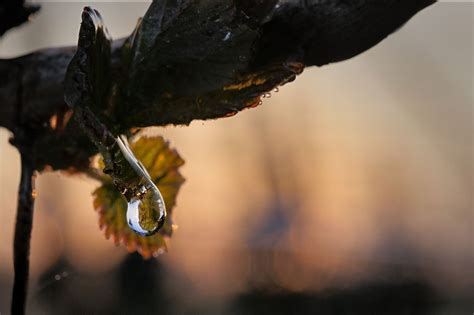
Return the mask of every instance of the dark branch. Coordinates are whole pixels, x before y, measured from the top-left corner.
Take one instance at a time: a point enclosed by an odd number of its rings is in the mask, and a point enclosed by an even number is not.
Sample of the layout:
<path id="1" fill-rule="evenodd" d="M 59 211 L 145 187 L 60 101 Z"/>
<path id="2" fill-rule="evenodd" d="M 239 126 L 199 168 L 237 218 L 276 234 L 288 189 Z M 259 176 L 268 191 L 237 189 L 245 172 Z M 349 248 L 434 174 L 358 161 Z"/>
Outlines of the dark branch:
<path id="1" fill-rule="evenodd" d="M 16 118 L 19 106 L 18 101 L 21 97 L 22 75 L 23 73 L 18 65 L 13 60 L 0 60 L 0 125 L 10 130 L 14 130 L 16 123 L 17 125 Z"/>
<path id="2" fill-rule="evenodd" d="M 241 0 L 235 2 L 236 9 L 226 2 L 216 0 L 216 6 L 202 5 L 205 11 L 196 16 L 197 10 L 186 10 L 188 1 L 178 1 L 179 5 L 165 10 L 156 20 L 163 24 L 149 34 L 156 37 L 154 44 L 143 34 L 150 25 L 137 30 L 136 41 L 145 40 L 142 46 L 131 43 L 127 46 L 121 40 L 112 42 L 111 77 L 115 85 L 109 92 L 109 101 L 96 113 L 112 129 L 119 131 L 153 125 L 188 124 L 195 119 L 210 119 L 230 116 L 245 108 L 257 105 L 261 94 L 294 78 L 304 66 L 321 65 L 348 59 L 372 47 L 395 31 L 419 11 L 433 3 L 433 0 L 359 0 L 355 1 L 331 0 L 281 1 L 280 7 L 268 6 L 273 0 L 256 2 Z M 56 169 L 84 169 L 89 164 L 89 157 L 97 151 L 70 117 L 70 113 L 63 100 L 63 82 L 67 67 L 77 48 L 48 49 L 15 59 L 0 61 L 0 125 L 14 132 L 20 124 L 33 130 L 37 136 L 34 149 L 37 169 L 49 165 Z M 156 6 L 148 14 L 160 13 L 160 8 Z M 149 60 L 143 59 L 143 52 L 154 57 Z M 189 38 L 182 39 L 181 34 L 188 34 Z M 136 46 L 145 48 L 136 53 Z M 129 60 L 126 54 L 135 54 Z M 228 32 L 231 39 L 225 42 Z M 131 69 L 129 63 L 135 63 Z"/>
<path id="3" fill-rule="evenodd" d="M 31 15 L 39 10 L 39 6 L 30 4 L 25 4 L 23 0 L 3 0 L 0 3 L 0 36 L 10 29 L 24 23 L 28 20 Z"/>
<path id="4" fill-rule="evenodd" d="M 21 179 L 19 187 L 19 192 L 17 212 L 14 240 L 14 280 L 12 301 L 11 308 L 11 313 L 15 315 L 20 315 L 25 313 L 26 304 L 29 273 L 29 265 L 30 243 L 32 229 L 33 219 L 34 201 L 35 197 L 34 187 L 35 171 L 34 160 L 31 153 L 28 148 L 20 146 L 21 162 Z"/>

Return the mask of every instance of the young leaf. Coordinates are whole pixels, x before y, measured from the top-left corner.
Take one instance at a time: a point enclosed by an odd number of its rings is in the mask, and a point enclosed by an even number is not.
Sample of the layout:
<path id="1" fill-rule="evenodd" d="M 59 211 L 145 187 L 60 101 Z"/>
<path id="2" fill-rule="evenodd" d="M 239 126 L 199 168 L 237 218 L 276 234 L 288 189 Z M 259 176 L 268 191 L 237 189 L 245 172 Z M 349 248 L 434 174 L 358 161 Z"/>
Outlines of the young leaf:
<path id="1" fill-rule="evenodd" d="M 184 178 L 179 171 L 179 167 L 183 165 L 184 161 L 175 150 L 170 148 L 168 143 L 161 137 L 142 137 L 138 141 L 131 143 L 131 148 L 137 159 L 140 160 L 149 173 L 153 182 L 157 185 L 163 196 L 168 213 L 167 219 L 164 225 L 158 233 L 148 237 L 140 236 L 132 231 L 127 224 L 126 219 L 127 204 L 125 199 L 108 179 L 104 177 L 103 185 L 93 192 L 94 200 L 94 208 L 99 212 L 99 226 L 104 229 L 106 238 L 112 238 L 115 243 L 125 245 L 130 252 L 137 251 L 145 258 L 157 255 L 167 249 L 166 238 L 171 236 L 172 232 L 172 223 L 171 216 L 173 208 L 176 203 L 176 198 L 180 188 L 184 182 Z"/>

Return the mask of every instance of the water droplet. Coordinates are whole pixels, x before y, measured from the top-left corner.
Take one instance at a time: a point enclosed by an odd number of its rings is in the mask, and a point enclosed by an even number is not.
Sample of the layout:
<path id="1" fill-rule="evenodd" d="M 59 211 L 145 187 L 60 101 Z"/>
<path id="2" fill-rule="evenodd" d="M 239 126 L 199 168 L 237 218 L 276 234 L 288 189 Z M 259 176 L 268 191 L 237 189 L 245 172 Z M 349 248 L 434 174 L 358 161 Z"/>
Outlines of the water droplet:
<path id="1" fill-rule="evenodd" d="M 276 93 L 279 92 L 279 88 L 277 87 L 275 87 L 273 91 Z"/>
<path id="2" fill-rule="evenodd" d="M 285 68 L 291 71 L 295 74 L 300 74 L 303 72 L 304 68 L 304 64 L 299 62 L 286 62 L 284 65 Z"/>
<path id="3" fill-rule="evenodd" d="M 150 181 L 150 182 L 138 189 L 138 193 L 128 201 L 127 214 L 127 221 L 130 228 L 138 234 L 144 236 L 148 236 L 157 232 L 164 224 L 166 217 L 166 210 L 163 198 L 157 187 Z"/>
<path id="4" fill-rule="evenodd" d="M 226 40 L 230 39 L 231 35 L 231 32 L 227 32 L 224 38 L 223 37 L 223 41 L 228 41 Z"/>
<path id="5" fill-rule="evenodd" d="M 56 280 L 57 281 L 61 280 L 61 275 L 57 274 L 54 276 L 55 281 Z"/>
<path id="6" fill-rule="evenodd" d="M 258 105 L 262 105 L 263 103 L 263 101 L 261 99 L 258 103 Z"/>
<path id="7" fill-rule="evenodd" d="M 130 185 L 127 189 L 122 191 L 128 202 L 127 207 L 126 219 L 129 226 L 136 233 L 143 236 L 148 236 L 157 232 L 164 224 L 166 217 L 166 209 L 164 200 L 159 190 L 150 177 L 146 169 L 141 162 L 137 160 L 135 156 L 132 152 L 125 136 L 119 136 L 116 140 L 119 147 L 123 155 L 140 179 L 140 184 L 136 184 Z"/>

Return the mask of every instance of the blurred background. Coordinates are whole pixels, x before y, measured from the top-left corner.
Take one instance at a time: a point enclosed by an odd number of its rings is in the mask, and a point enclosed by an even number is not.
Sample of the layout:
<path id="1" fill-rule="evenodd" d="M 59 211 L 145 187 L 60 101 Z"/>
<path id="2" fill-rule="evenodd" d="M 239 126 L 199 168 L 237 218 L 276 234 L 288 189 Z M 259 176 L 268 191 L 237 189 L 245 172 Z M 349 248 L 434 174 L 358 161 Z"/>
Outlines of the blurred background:
<path id="1" fill-rule="evenodd" d="M 263 105 L 230 118 L 207 122 L 195 121 L 188 127 L 151 128 L 147 133 L 164 135 L 187 161 L 182 171 L 187 180 L 180 192 L 174 218 L 179 227 L 171 239 L 169 252 L 148 262 L 105 239 L 98 226 L 98 214 L 93 210 L 91 193 L 97 184 L 84 177 L 68 177 L 56 172 L 39 175 L 32 243 L 29 312 L 35 314 L 177 313 L 182 314 L 298 314 L 302 313 L 343 314 L 472 314 L 474 285 L 473 220 L 472 196 L 473 192 L 473 3 L 437 3 L 421 12 L 399 31 L 372 49 L 353 59 L 321 68 L 309 68 L 292 83 L 282 87 L 269 98 L 263 99 Z M 33 21 L 6 34 L 0 41 L 0 58 L 12 57 L 45 47 L 76 44 L 82 7 L 89 3 L 46 2 Z M 0 314 L 8 314 L 13 276 L 12 246 L 17 190 L 20 174 L 18 153 L 8 144 L 9 132 L 0 128 Z M 112 36 L 118 38 L 129 34 L 149 4 L 143 2 L 90 4 L 101 12 Z"/>

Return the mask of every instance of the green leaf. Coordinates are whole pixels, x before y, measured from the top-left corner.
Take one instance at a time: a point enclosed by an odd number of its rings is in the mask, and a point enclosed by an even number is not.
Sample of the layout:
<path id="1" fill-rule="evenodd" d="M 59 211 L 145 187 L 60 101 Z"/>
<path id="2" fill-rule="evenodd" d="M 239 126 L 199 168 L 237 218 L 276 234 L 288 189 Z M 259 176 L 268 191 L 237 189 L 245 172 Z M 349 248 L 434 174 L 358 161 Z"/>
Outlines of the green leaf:
<path id="1" fill-rule="evenodd" d="M 110 181 L 104 178 L 103 185 L 93 192 L 94 200 L 94 208 L 99 212 L 99 226 L 105 231 L 105 235 L 107 239 L 111 237 L 116 244 L 124 244 L 130 252 L 137 251 L 145 258 L 157 255 L 167 249 L 166 239 L 171 236 L 173 229 L 172 215 L 173 209 L 176 204 L 177 195 L 181 186 L 184 182 L 184 177 L 180 174 L 179 169 L 184 163 L 184 161 L 175 150 L 170 148 L 168 143 L 161 137 L 143 137 L 135 142 L 131 143 L 131 148 L 137 159 L 141 161 L 149 173 L 153 181 L 162 193 L 168 213 L 167 220 L 158 233 L 147 237 L 139 236 L 130 229 L 126 221 L 126 214 L 127 204 L 125 198 L 121 195 Z"/>

